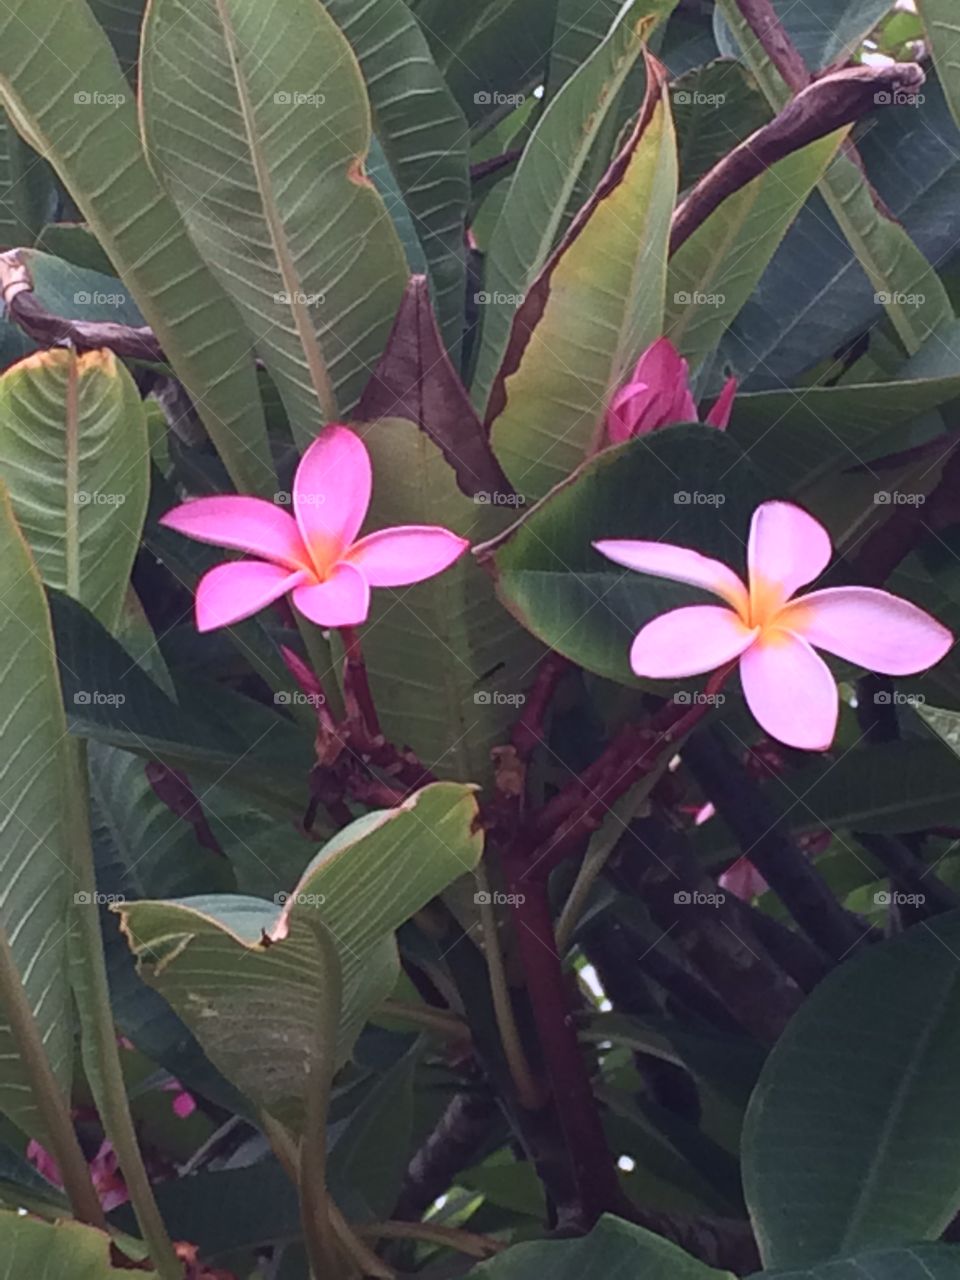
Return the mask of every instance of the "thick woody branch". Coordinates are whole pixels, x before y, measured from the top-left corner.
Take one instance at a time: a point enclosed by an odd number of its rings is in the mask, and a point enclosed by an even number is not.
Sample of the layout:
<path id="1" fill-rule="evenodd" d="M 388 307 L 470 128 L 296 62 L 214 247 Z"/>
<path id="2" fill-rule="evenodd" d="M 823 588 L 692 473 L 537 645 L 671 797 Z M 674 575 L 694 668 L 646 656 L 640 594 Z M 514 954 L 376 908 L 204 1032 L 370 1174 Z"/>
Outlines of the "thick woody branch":
<path id="1" fill-rule="evenodd" d="M 922 68 L 912 63 L 886 67 L 852 67 L 828 74 L 805 86 L 771 122 L 756 131 L 730 152 L 698 182 L 687 197 L 678 206 L 673 216 L 670 250 L 674 254 L 724 201 L 783 158 L 819 139 L 858 120 L 876 108 L 879 94 L 887 94 L 890 99 L 897 90 L 915 90 L 925 79 Z"/>

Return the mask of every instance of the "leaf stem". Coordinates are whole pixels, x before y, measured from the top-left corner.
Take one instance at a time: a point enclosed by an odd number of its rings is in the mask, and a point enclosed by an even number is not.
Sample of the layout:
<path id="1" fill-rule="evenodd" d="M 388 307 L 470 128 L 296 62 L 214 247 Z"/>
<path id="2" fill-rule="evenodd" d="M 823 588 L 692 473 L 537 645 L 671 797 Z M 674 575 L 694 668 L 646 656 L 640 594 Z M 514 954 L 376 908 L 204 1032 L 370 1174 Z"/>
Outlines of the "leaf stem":
<path id="1" fill-rule="evenodd" d="M 71 932 L 72 962 L 72 983 L 81 1023 L 81 1046 L 84 1065 L 106 1133 L 116 1152 L 135 1213 L 154 1267 L 162 1280 L 182 1280 L 183 1270 L 158 1209 L 138 1144 L 127 1095 L 112 1012 L 97 901 L 95 868 L 91 844 L 85 742 L 71 740 L 67 746 L 68 810 L 73 819 L 73 868 L 79 890 L 85 900 L 78 913 L 78 926 Z"/>
<path id="2" fill-rule="evenodd" d="M 340 631 L 344 647 L 345 656 L 343 680 L 343 687 L 348 719 L 358 720 L 371 738 L 383 737 L 369 682 L 358 631 L 353 627 L 342 627 Z"/>
<path id="3" fill-rule="evenodd" d="M 361 1226 L 356 1231 L 364 1237 L 390 1239 L 412 1239 L 437 1244 L 479 1259 L 486 1259 L 494 1256 L 507 1247 L 505 1243 L 492 1237 L 428 1222 L 385 1221 Z"/>
<path id="4" fill-rule="evenodd" d="M 58 1164 L 64 1188 L 76 1219 L 105 1231 L 106 1224 L 102 1208 L 74 1129 L 67 1101 L 53 1072 L 20 977 L 5 928 L 0 927 L 0 1002 L 10 1026 L 13 1040 L 28 1077 L 33 1098 L 42 1119 L 45 1140 Z"/>
<path id="5" fill-rule="evenodd" d="M 544 1103 L 543 1091 L 535 1079 L 527 1058 L 514 1014 L 501 951 L 496 916 L 485 867 L 481 860 L 474 874 L 479 893 L 477 897 L 494 1012 L 507 1065 L 521 1106 L 530 1111 L 539 1109 Z"/>

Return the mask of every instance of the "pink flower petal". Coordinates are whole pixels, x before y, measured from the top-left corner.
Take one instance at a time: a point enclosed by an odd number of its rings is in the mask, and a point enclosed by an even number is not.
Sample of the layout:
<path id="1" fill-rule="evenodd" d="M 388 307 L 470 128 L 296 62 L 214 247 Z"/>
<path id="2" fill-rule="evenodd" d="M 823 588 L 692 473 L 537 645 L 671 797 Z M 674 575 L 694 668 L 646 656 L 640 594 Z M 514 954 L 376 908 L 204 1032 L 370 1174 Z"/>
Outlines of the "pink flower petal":
<path id="1" fill-rule="evenodd" d="M 311 621 L 324 628 L 354 626 L 365 622 L 369 612 L 370 596 L 369 584 L 363 574 L 346 561 L 335 566 L 325 581 L 297 587 L 293 593 L 293 602 L 296 608 Z"/>
<path id="2" fill-rule="evenodd" d="M 718 884 L 724 890 L 745 901 L 750 901 L 764 893 L 768 887 L 767 881 L 748 859 L 741 858 L 719 877 Z"/>
<path id="3" fill-rule="evenodd" d="M 334 564 L 355 539 L 368 510 L 372 488 L 372 469 L 368 452 L 360 437 L 346 427 L 334 425 L 326 428 L 308 448 L 297 469 L 293 486 L 294 513 L 305 543 L 321 576 Z"/>
<path id="4" fill-rule="evenodd" d="M 811 582 L 823 572 L 830 560 L 832 551 L 829 535 L 820 523 L 799 507 L 787 502 L 772 501 L 761 504 L 754 513 L 749 534 L 747 559 L 753 617 L 755 621 L 770 620 L 779 608 L 801 587 Z"/>
<path id="5" fill-rule="evenodd" d="M 897 676 L 917 674 L 939 662 L 951 648 L 954 638 L 950 631 L 930 615 L 907 600 L 875 588 L 853 586 L 826 589 L 810 593 L 789 605 L 781 615 L 781 625 L 788 627 L 814 646 L 872 671 Z"/>
<path id="6" fill-rule="evenodd" d="M 738 576 L 726 565 L 694 550 L 660 542 L 627 540 L 604 540 L 593 543 L 596 550 L 614 562 L 648 575 L 666 578 L 703 588 L 719 596 L 745 617 L 747 612 L 748 597 L 746 587 Z"/>
<path id="7" fill-rule="evenodd" d="M 649 401 L 649 388 L 645 382 L 631 381 L 618 391 L 611 402 L 607 417 L 607 431 L 610 442 L 616 444 L 624 442 L 636 434 L 636 427 Z"/>
<path id="8" fill-rule="evenodd" d="M 159 524 L 199 541 L 226 548 L 242 550 L 294 569 L 307 567 L 309 560 L 295 520 L 289 513 L 262 499 L 242 496 L 196 498 L 165 513 Z"/>
<path id="9" fill-rule="evenodd" d="M 835 735 L 839 709 L 839 697 L 837 687 L 827 666 L 805 640 L 787 631 L 770 629 L 741 657 L 740 668 L 743 691 L 750 710 L 765 732 L 786 745 L 800 749 L 822 751 L 830 746 Z"/>
<path id="10" fill-rule="evenodd" d="M 207 572 L 199 581 L 196 593 L 196 622 L 198 631 L 203 632 L 230 625 L 253 615 L 302 583 L 309 580 L 308 571 L 301 570 L 291 573 L 289 569 L 267 562 L 241 560 L 220 565 Z"/>
<path id="11" fill-rule="evenodd" d="M 738 386 L 738 380 L 734 377 L 730 377 L 725 384 L 718 399 L 706 416 L 705 423 L 724 431 L 729 423 L 733 405 Z"/>
<path id="12" fill-rule="evenodd" d="M 640 677 L 655 679 L 676 679 L 703 674 L 724 666 L 742 654 L 754 641 L 759 632 L 747 628 L 736 613 L 722 606 L 704 605 L 680 608 L 661 615 L 642 628 L 633 642 L 630 653 L 631 669 Z"/>
<path id="13" fill-rule="evenodd" d="M 419 582 L 443 571 L 459 558 L 469 546 L 469 541 L 439 526 L 400 526 L 375 532 L 357 541 L 345 556 L 346 561 L 361 571 L 371 587 L 388 587 L 406 585 Z"/>

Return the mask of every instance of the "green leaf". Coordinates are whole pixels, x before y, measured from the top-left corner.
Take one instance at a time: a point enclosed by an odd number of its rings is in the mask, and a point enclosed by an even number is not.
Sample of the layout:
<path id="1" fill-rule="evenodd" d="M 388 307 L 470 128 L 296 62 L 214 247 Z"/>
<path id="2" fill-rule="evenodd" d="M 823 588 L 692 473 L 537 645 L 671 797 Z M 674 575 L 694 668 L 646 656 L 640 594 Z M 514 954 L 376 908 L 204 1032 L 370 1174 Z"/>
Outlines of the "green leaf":
<path id="1" fill-rule="evenodd" d="M 908 364 L 894 381 L 741 394 L 736 397 L 729 430 L 754 463 L 783 492 L 798 491 L 835 468 L 858 466 L 892 451 L 891 430 L 906 425 L 925 412 L 949 403 L 960 394 L 960 373 L 909 377 L 912 366 Z M 888 487 L 881 475 L 876 482 L 877 491 Z M 914 442 L 905 438 L 903 448 Z"/>
<path id="2" fill-rule="evenodd" d="M 625 1221 L 608 1215 L 603 1217 L 587 1236 L 576 1240 L 519 1243 L 493 1259 L 474 1268 L 470 1275 L 479 1280 L 535 1280 L 547 1274 L 554 1280 L 581 1280 L 585 1276 L 606 1276 L 614 1280 L 625 1280 L 629 1276 L 654 1276 L 659 1280 L 733 1280 L 731 1273 L 718 1271 L 705 1265 L 663 1238 Z"/>
<path id="3" fill-rule="evenodd" d="M 633 0 L 609 35 L 549 104 L 528 141 L 509 188 L 491 239 L 485 266 L 482 305 L 483 330 L 471 395 L 481 415 L 484 411 L 507 348 L 514 317 L 550 255 L 573 192 L 624 83 L 640 55 L 659 14 L 651 15 L 651 0 Z"/>
<path id="4" fill-rule="evenodd" d="M 558 0 L 545 94 L 549 101 L 564 84 L 587 60 L 609 33 L 623 6 L 620 0 L 602 0 L 585 8 L 580 0 Z"/>
<path id="5" fill-rule="evenodd" d="M 908 353 L 913 355 L 942 324 L 953 318 L 953 309 L 939 276 L 901 224 L 877 203 L 862 170 L 848 155 L 842 153 L 835 158 L 819 187 L 822 195 L 876 291 L 876 301 L 883 304 Z M 740 13 L 735 0 L 718 0 L 717 11 L 730 25 L 746 60 L 772 107 L 779 111 L 790 96 L 781 78 Z M 841 7 L 832 30 L 818 13 L 813 15 L 821 35 L 839 33 L 842 42 L 847 18 L 857 26 L 866 18 L 861 0 L 839 0 Z M 882 0 L 882 10 L 891 7 Z"/>
<path id="6" fill-rule="evenodd" d="M 302 821 L 308 798 L 308 776 L 314 757 L 311 734 L 267 708 L 242 696 L 195 685 L 180 691 L 180 705 L 163 692 L 88 611 L 68 597 L 53 590 L 50 599 L 63 694 L 70 732 L 180 767 L 216 782 L 225 777 L 282 816 Z"/>
<path id="7" fill-rule="evenodd" d="M 770 120 L 770 109 L 752 74 L 743 64 L 725 59 L 715 59 L 678 77 L 670 87 L 678 142 L 681 191 L 693 185 L 734 147 Z"/>
<path id="8" fill-rule="evenodd" d="M 640 352 L 661 334 L 670 223 L 676 192 L 677 173 L 675 143 L 666 84 L 652 62 L 648 67 L 648 97 L 633 134 L 569 234 L 532 287 L 515 316 L 510 344 L 491 396 L 489 412 L 494 450 L 516 490 L 537 499 L 569 474 L 598 443 L 608 399 Z"/>
<path id="9" fill-rule="evenodd" d="M 91 9 L 110 40 L 124 74 L 134 80 L 139 53 L 141 24 L 146 6 L 146 0 L 90 0 Z"/>
<path id="10" fill-rule="evenodd" d="M 918 0 L 917 9 L 923 21 L 930 50 L 954 118 L 960 127 L 960 16 L 951 0 Z"/>
<path id="11" fill-rule="evenodd" d="M 50 167 L 21 139 L 4 111 L 0 108 L 0 251 L 32 244 L 43 225 L 52 214 L 56 204 L 56 192 Z"/>
<path id="12" fill-rule="evenodd" d="M 506 740 L 539 656 L 539 648 L 496 600 L 491 581 L 468 552 L 444 573 L 412 587 L 374 592 L 370 622 L 364 632 L 363 643 L 372 689 L 387 737 L 410 745 L 425 764 L 440 776 L 483 783 L 491 776 L 491 749 Z M 391 477 L 391 483 L 376 485 L 370 523 L 373 528 L 403 524 L 440 524 L 478 543 L 503 529 L 504 514 L 517 508 L 494 505 L 513 496 L 505 493 L 480 494 L 487 502 L 467 498 L 457 487 L 454 474 L 435 444 L 408 421 L 388 419 L 362 430 L 377 476 Z"/>
<path id="13" fill-rule="evenodd" d="M 483 0 L 475 6 L 451 4 L 449 0 L 413 0 L 410 5 L 429 42 L 438 66 L 470 124 L 492 125 L 515 105 L 514 98 L 524 99 L 542 79 L 552 38 L 558 0 Z"/>
<path id="14" fill-rule="evenodd" d="M 131 1274 L 130 1270 L 113 1268 L 111 1259 L 112 1241 L 108 1234 L 76 1222 L 68 1221 L 49 1223 L 13 1212 L 0 1212 L 0 1280 L 25 1280 L 25 1276 L 36 1280 L 56 1276 L 60 1280 L 115 1280 Z M 157 1280 L 157 1273 L 151 1268 L 134 1273 L 143 1280 Z"/>
<path id="15" fill-rule="evenodd" d="M 363 171 L 371 137 L 370 111 L 359 67 L 348 42 L 322 4 L 251 0 L 155 0 L 145 20 L 141 76 L 145 146 L 152 164 L 178 207 L 201 254 L 238 307 L 283 400 L 297 443 L 309 444 L 323 420 L 333 420 L 354 405 L 388 335 L 408 275 L 402 247 L 381 198 Z"/>
<path id="16" fill-rule="evenodd" d="M 773 780 L 759 784 L 765 802 L 776 816 L 797 833 L 827 829 L 834 831 L 860 831 L 871 834 L 902 834 L 960 822 L 960 763 L 949 749 L 937 741 L 911 738 L 888 743 L 858 747 L 840 755 L 835 761 L 812 761 L 791 772 L 785 781 Z M 697 837 L 702 855 L 714 862 L 740 852 L 721 819 L 712 821 Z"/>
<path id="17" fill-rule="evenodd" d="M 333 1197 L 352 1221 L 382 1221 L 389 1218 L 397 1200 L 410 1157 L 410 1149 L 413 1138 L 414 1101 L 414 1079 L 421 1051 L 416 1044 L 376 1080 L 347 1118 L 337 1124 L 331 1138 L 328 1159 L 328 1179 Z"/>
<path id="18" fill-rule="evenodd" d="M 955 1087 L 960 1061 L 960 914 L 953 913 L 927 921 L 894 940 L 866 949 L 834 971 L 805 1001 L 768 1057 L 746 1116 L 742 1153 L 745 1193 L 764 1262 L 769 1267 L 801 1266 L 866 1247 L 937 1238 L 960 1207 L 960 1151 L 944 1137 L 960 1124 L 960 1098 Z"/>
<path id="19" fill-rule="evenodd" d="M 449 351 L 458 348 L 463 330 L 466 281 L 464 233 L 469 187 L 466 120 L 434 62 L 427 40 L 404 0 L 374 0 L 373 4 L 357 5 L 354 0 L 327 0 L 327 8 L 353 47 L 365 79 L 373 110 L 374 127 L 410 213 L 427 262 L 442 334 Z"/>
<path id="20" fill-rule="evenodd" d="M 818 0 L 816 7 L 795 4 L 790 0 L 772 0 L 772 8 L 811 70 L 816 71 L 850 57 L 887 11 L 893 7 L 893 0 Z M 716 11 L 718 43 L 724 53 L 736 56 L 739 51 L 723 20 L 727 15 L 725 6 L 720 4 Z"/>
<path id="21" fill-rule="evenodd" d="M 681 246 L 669 261 L 665 331 L 675 344 L 696 366 L 714 351 L 724 333 L 755 288 L 792 221 L 823 174 L 846 133 L 843 129 L 787 156 L 726 200 Z"/>
<path id="22" fill-rule="evenodd" d="M 148 490 L 148 452 L 145 417 L 141 398 L 132 377 L 110 351 L 92 351 L 80 356 L 63 349 L 37 353 L 11 368 L 0 380 L 0 472 L 7 483 L 14 509 L 45 583 L 81 600 L 108 629 L 117 626 L 146 513 Z"/>
<path id="23" fill-rule="evenodd" d="M 288 1124 L 299 1127 L 315 1041 L 315 1023 L 322 984 L 331 980 L 315 930 L 328 930 L 339 957 L 344 989 L 337 1049 L 337 1063 L 344 1063 L 364 1022 L 392 989 L 399 970 L 394 930 L 478 861 L 483 836 L 472 829 L 478 808 L 470 787 L 439 782 L 422 790 L 397 809 L 372 813 L 346 827 L 317 854 L 291 894 L 277 895 L 283 904 L 229 895 L 160 902 L 127 903 L 117 907 L 146 981 L 160 991 L 195 1033 L 212 1061 L 244 1094 Z"/>
<path id="24" fill-rule="evenodd" d="M 5 888 L 0 903 L 0 925 L 6 933 L 53 1070 L 65 1094 L 70 1094 L 73 1049 L 73 1014 L 66 967 L 66 934 L 74 879 L 70 869 L 70 843 L 62 801 L 67 765 L 64 742 L 66 731 L 54 657 L 54 643 L 40 579 L 26 543 L 17 526 L 5 487 L 0 483 L 0 596 L 5 604 L 0 613 L 2 700 L 0 709 L 0 792 L 4 797 L 4 812 L 0 832 L 0 880 Z M 0 1059 L 5 1064 L 0 1083 L 0 1108 L 27 1133 L 43 1137 L 29 1085 L 5 1018 L 0 1016 Z"/>
<path id="25" fill-rule="evenodd" d="M 190 395 L 235 485 L 257 492 L 272 494 L 275 485 L 248 338 L 236 312 L 195 251 L 172 204 L 163 195 L 142 156 L 135 105 L 107 39 L 84 0 L 50 0 L 40 14 L 32 0 L 14 0 L 0 12 L 0 94 L 21 135 L 53 165 L 118 270 Z"/>
<path id="26" fill-rule="evenodd" d="M 670 427 L 601 453 L 559 486 L 501 538 L 479 551 L 494 575 L 499 596 L 510 611 L 540 640 L 589 670 L 624 683 L 636 683 L 628 664 L 629 645 L 640 627 L 665 610 L 708 598 L 693 588 L 623 570 L 591 548 L 594 539 L 623 538 L 662 540 L 697 549 L 742 570 L 744 539 L 754 507 L 765 497 L 739 447 L 724 433 L 702 426 Z"/>
<path id="27" fill-rule="evenodd" d="M 871 1250 L 848 1257 L 834 1259 L 822 1264 L 805 1269 L 759 1273 L 751 1280 L 960 1280 L 960 1248 L 948 1245 L 921 1245 L 889 1249 Z"/>

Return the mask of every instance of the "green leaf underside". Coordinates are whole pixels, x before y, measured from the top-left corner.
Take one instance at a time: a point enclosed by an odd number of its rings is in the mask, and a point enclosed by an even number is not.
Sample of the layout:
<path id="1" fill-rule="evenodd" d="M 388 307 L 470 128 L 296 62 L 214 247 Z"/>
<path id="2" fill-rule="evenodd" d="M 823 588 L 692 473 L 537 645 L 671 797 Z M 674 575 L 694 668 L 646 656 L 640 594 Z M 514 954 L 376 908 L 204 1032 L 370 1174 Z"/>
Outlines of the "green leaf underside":
<path id="1" fill-rule="evenodd" d="M 340 832 L 315 858 L 284 905 L 230 894 L 177 901 L 127 903 L 117 909 L 146 981 L 162 993 L 197 1036 L 215 1066 L 247 1096 L 285 1122 L 298 1128 L 314 1049 L 317 994 L 329 979 L 315 930 L 324 929 L 334 944 L 342 973 L 343 999 L 336 1062 L 345 1062 L 364 1022 L 392 988 L 399 970 L 393 931 L 459 876 L 476 865 L 483 838 L 471 830 L 477 807 L 471 787 L 439 782 L 423 789 L 398 809 L 368 814 Z"/>
<path id="2" fill-rule="evenodd" d="M 0 11 L 0 95 L 22 135 L 53 164 L 153 328 L 178 377 L 183 381 L 234 482 L 254 492 L 271 493 L 275 486 L 249 342 L 236 311 L 196 253 L 172 204 L 166 199 L 143 158 L 133 96 L 121 73 L 109 43 L 84 0 L 51 0 L 39 10 L 33 0 L 15 0 Z"/>
<path id="3" fill-rule="evenodd" d="M 142 63 L 144 133 L 148 155 L 181 212 L 199 252 L 236 303 L 283 399 L 297 443 L 308 444 L 324 421 L 354 404 L 385 343 L 407 276 L 402 246 L 381 198 L 362 171 L 371 136 L 370 112 L 359 67 L 347 40 L 320 3 L 310 0 L 284 5 L 255 0 L 156 0 L 146 17 Z"/>
<path id="4" fill-rule="evenodd" d="M 65 762 L 63 743 L 66 730 L 57 677 L 50 623 L 40 579 L 25 542 L 15 522 L 7 492 L 0 481 L 0 598 L 3 602 L 0 618 L 0 797 L 0 923 L 5 930 L 54 1073 L 65 1092 L 69 1092 L 72 1073 L 73 1015 L 66 969 L 66 939 L 74 885 L 70 864 L 67 824 L 62 805 Z M 43 1138 L 28 1081 L 5 1019 L 0 1016 L 0 1108 L 27 1133 Z"/>

